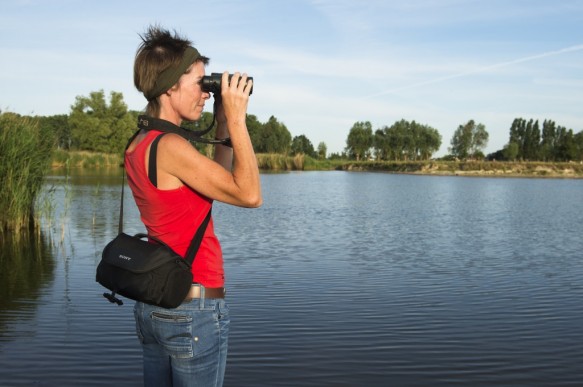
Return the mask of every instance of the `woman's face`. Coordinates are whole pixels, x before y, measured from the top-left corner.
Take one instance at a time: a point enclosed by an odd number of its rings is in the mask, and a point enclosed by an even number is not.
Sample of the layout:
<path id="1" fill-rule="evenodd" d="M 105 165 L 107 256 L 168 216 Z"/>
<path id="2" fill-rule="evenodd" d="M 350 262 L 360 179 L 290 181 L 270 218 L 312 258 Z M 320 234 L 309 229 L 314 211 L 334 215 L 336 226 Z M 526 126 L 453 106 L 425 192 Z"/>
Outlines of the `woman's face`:
<path id="1" fill-rule="evenodd" d="M 200 61 L 196 61 L 189 69 L 186 73 L 181 76 L 176 86 L 170 90 L 170 103 L 173 111 L 180 120 L 193 121 L 200 119 L 204 106 L 206 100 L 210 98 L 210 93 L 202 91 L 201 85 L 203 76 L 205 75 L 205 69 L 204 64 Z"/>

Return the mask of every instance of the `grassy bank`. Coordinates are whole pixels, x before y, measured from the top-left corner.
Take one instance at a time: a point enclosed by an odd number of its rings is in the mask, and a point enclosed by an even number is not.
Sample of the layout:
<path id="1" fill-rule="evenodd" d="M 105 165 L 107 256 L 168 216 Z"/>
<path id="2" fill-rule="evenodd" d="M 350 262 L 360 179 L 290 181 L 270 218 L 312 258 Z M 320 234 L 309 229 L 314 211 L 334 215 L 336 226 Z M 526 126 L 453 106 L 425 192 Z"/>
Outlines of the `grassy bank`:
<path id="1" fill-rule="evenodd" d="M 316 159 L 303 155 L 289 156 L 278 154 L 257 154 L 259 168 L 264 171 L 318 171 L 334 170 L 357 171 L 371 171 L 412 174 L 444 175 L 461 176 L 504 176 L 583 178 L 583 163 L 510 162 L 468 161 L 368 161 L 360 161 Z M 52 163 L 53 167 L 85 167 L 96 168 L 119 167 L 122 162 L 122 155 L 86 152 L 77 152 L 55 151 Z"/>
<path id="2" fill-rule="evenodd" d="M 562 163 L 532 162 L 466 161 L 429 161 L 407 162 L 381 162 L 366 161 L 362 162 L 345 162 L 340 169 L 350 171 L 380 171 L 398 173 L 435 175 L 465 176 L 496 176 L 519 177 L 546 177 L 569 178 L 583 178 L 583 163 Z"/>
<path id="3" fill-rule="evenodd" d="M 111 154 L 95 152 L 81 151 L 76 151 L 54 150 L 51 166 L 54 168 L 70 167 L 77 168 L 99 168 L 118 167 L 122 165 L 122 158 L 121 154 Z"/>

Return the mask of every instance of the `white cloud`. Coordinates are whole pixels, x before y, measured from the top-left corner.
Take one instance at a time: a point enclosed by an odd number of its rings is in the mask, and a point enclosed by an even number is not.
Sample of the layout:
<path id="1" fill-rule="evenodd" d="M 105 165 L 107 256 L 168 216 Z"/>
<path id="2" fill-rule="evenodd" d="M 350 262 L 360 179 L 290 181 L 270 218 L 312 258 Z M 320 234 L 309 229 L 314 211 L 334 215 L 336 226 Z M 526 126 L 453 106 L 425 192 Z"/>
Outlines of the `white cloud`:
<path id="1" fill-rule="evenodd" d="M 12 60 L 0 62 L 0 109 L 10 105 L 22 113 L 57 114 L 67 113 L 76 96 L 102 89 L 122 92 L 130 109 L 143 109 L 144 98 L 133 88 L 132 77 L 133 56 L 139 42 L 138 34 L 154 21 L 187 35 L 211 60 L 209 71 L 245 71 L 254 76 L 256 85 L 248 110 L 264 121 L 273 115 L 285 124 L 293 135 L 306 134 L 314 144 L 325 141 L 331 151 L 342 151 L 350 127 L 357 121 L 371 121 L 375 129 L 402 119 L 413 120 L 433 126 L 442 133 L 445 153 L 454 128 L 470 119 L 484 123 L 491 134 L 492 152 L 507 140 L 507 131 L 513 119 L 520 116 L 554 120 L 565 127 L 582 128 L 581 100 L 582 42 L 573 41 L 579 34 L 583 13 L 583 3 L 574 0 L 525 2 L 452 0 L 414 0 L 405 2 L 389 0 L 309 0 L 280 6 L 268 1 L 239 2 L 202 0 L 191 5 L 174 0 L 164 4 L 147 1 L 137 8 L 122 2 L 113 7 L 111 2 L 94 3 L 60 0 L 65 11 L 56 12 L 42 2 L 13 4 L 0 17 L 0 50 Z M 171 9 L 180 4 L 183 12 L 177 13 Z"/>

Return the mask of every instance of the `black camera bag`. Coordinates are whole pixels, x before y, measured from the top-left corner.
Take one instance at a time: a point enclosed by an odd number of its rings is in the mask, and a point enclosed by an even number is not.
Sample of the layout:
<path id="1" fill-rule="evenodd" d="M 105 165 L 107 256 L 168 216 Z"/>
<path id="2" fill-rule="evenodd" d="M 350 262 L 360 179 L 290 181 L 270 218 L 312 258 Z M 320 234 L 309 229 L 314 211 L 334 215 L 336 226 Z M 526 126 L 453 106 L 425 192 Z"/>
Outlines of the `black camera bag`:
<path id="1" fill-rule="evenodd" d="M 192 275 L 190 266 L 185 260 L 166 245 L 150 242 L 140 239 L 148 236 L 144 234 L 137 234 L 133 236 L 122 233 L 104 247 L 102 259 L 97 268 L 96 278 L 99 283 L 113 292 L 106 298 L 115 297 L 116 293 L 130 299 L 167 308 L 175 308 L 183 302 L 190 289 L 192 282 Z"/>
<path id="2" fill-rule="evenodd" d="M 96 270 L 96 281 L 112 292 L 103 294 L 110 302 L 122 305 L 122 301 L 115 296 L 119 294 L 130 299 L 167 308 L 175 308 L 183 302 L 191 287 L 192 281 L 191 265 L 198 250 L 211 216 L 211 209 L 194 236 L 184 259 L 162 241 L 142 233 L 131 236 L 122 232 L 123 224 L 123 212 L 124 180 L 122 177 L 122 191 L 120 209 L 119 235 L 107 244 L 102 253 L 102 258 Z M 156 152 L 158 142 L 164 133 L 153 141 L 150 149 L 149 168 L 149 177 L 153 184 L 157 184 L 156 171 Z M 154 243 L 141 239 L 149 237 Z M 129 140 L 128 146 L 138 133 Z"/>

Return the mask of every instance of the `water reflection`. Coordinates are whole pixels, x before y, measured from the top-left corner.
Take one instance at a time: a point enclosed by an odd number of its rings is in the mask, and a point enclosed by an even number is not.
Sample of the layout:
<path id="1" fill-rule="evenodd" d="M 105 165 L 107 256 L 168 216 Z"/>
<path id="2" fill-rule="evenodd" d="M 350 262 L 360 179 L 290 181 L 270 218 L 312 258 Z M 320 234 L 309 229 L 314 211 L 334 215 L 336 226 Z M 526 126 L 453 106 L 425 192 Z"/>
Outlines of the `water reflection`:
<path id="1" fill-rule="evenodd" d="M 33 233 L 11 234 L 0 237 L 0 288 L 0 337 L 9 336 L 6 331 L 7 323 L 24 318 L 36 307 L 36 301 L 41 297 L 41 289 L 49 286 L 54 279 L 55 262 L 48 239 L 44 233 L 31 232 Z"/>

